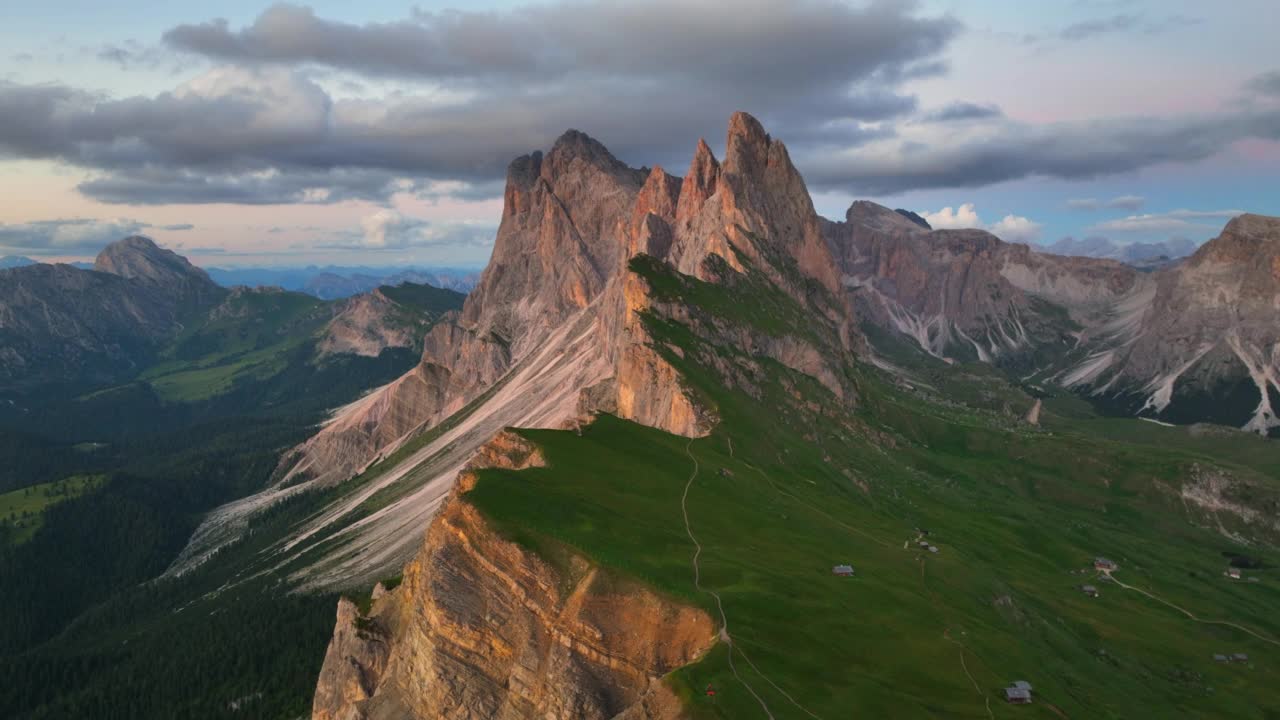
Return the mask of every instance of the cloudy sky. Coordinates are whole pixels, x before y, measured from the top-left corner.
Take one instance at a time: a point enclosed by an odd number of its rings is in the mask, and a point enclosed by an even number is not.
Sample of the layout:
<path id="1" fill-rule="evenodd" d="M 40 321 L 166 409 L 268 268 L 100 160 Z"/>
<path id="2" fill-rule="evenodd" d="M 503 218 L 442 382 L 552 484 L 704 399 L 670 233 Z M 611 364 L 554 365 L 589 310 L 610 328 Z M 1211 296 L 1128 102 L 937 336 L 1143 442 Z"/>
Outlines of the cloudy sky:
<path id="1" fill-rule="evenodd" d="M 719 149 L 730 112 L 747 109 L 787 143 L 822 213 L 837 219 L 855 197 L 919 211 L 940 227 L 985 227 L 1010 241 L 1050 243 L 1063 237 L 1107 237 L 1118 243 L 1185 238 L 1203 242 L 1240 210 L 1280 215 L 1280 64 L 1268 21 L 1274 0 L 1059 0 L 1055 2 L 774 0 L 555 0 L 548 2 L 309 3 L 44 0 L 4 14 L 0 43 L 0 252 L 52 259 L 83 258 L 126 233 L 143 232 L 207 265 L 260 265 L 309 263 L 479 265 L 487 258 L 500 209 L 502 176 L 510 158 L 545 147 L 570 126 L 588 132 L 633 166 L 659 164 L 682 173 L 699 136 Z"/>

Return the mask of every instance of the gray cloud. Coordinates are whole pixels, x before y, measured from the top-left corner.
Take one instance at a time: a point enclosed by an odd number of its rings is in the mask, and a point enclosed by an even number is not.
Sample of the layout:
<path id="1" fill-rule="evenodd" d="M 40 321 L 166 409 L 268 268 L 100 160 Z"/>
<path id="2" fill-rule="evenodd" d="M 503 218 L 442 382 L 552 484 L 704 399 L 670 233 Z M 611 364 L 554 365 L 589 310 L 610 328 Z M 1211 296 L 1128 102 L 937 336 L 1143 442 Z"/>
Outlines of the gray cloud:
<path id="1" fill-rule="evenodd" d="M 1138 32 L 1148 34 L 1157 34 L 1202 23 L 1202 19 L 1181 15 L 1172 15 L 1161 18 L 1151 19 L 1139 14 L 1116 14 L 1108 17 L 1091 19 L 1070 25 L 1062 29 L 1058 34 L 1061 39 L 1069 41 L 1078 41 L 1092 38 L 1099 35 Z"/>
<path id="2" fill-rule="evenodd" d="M 644 82 L 666 77 L 682 84 L 713 85 L 730 94 L 751 91 L 788 92 L 814 86 L 838 87 L 870 76 L 899 77 L 943 47 L 957 29 L 954 20 L 915 18 L 913 3 L 875 2 L 861 9 L 833 0 L 802 0 L 782 4 L 767 0 L 739 0 L 729 23 L 724 4 L 705 0 L 659 0 L 626 4 L 596 0 L 568 0 L 502 12 L 418 11 L 403 21 L 357 25 L 318 18 L 310 8 L 287 4 L 274 4 L 251 25 L 234 31 L 225 20 L 177 26 L 163 35 L 170 47 L 224 61 L 315 64 L 383 76 L 508 83 L 552 82 L 589 75 Z"/>
<path id="3" fill-rule="evenodd" d="M 1145 197 L 1134 195 L 1124 195 L 1113 198 L 1105 203 L 1104 207 L 1110 209 L 1121 209 L 1135 211 L 1142 208 L 1145 204 Z"/>
<path id="4" fill-rule="evenodd" d="M 235 29 L 223 21 L 175 27 L 164 36 L 168 47 L 234 63 L 156 97 L 108 98 L 65 86 L 0 84 L 0 155 L 54 159 L 96 171 L 79 189 L 96 200 L 123 204 L 332 202 L 350 199 L 384 200 L 395 191 L 437 196 L 439 180 L 459 181 L 447 193 L 465 199 L 495 196 L 509 159 L 547 145 L 568 127 L 583 128 L 633 164 L 684 165 L 698 137 L 720 138 L 728 115 L 738 109 L 753 110 L 778 135 L 793 143 L 846 147 L 885 138 L 894 132 L 884 121 L 916 111 L 916 99 L 897 90 L 903 81 L 944 71 L 940 55 L 959 28 L 954 19 L 920 17 L 912 3 L 874 2 L 862 8 L 831 0 L 780 3 L 751 0 L 726 23 L 722 3 L 657 0 L 642 4 L 568 0 L 510 11 L 418 13 L 401 22 L 355 25 L 320 19 L 308 8 L 274 5 L 247 28 Z M 425 81 L 383 98 L 335 99 L 301 68 L 305 64 L 361 74 Z"/>
<path id="5" fill-rule="evenodd" d="M 168 92 L 149 97 L 111 98 L 67 86 L 0 83 L 0 156 L 52 159 L 91 171 L 79 191 L 101 202 L 136 205 L 186 203 L 282 204 L 385 200 L 394 193 L 473 200 L 500 195 L 503 171 L 511 158 L 550 144 L 565 128 L 581 127 L 633 165 L 660 163 L 679 173 L 699 136 L 719 140 L 732 110 L 750 110 L 791 147 L 792 155 L 814 188 L 882 194 L 925 188 L 972 187 L 1032 176 L 1080 179 L 1208 157 L 1241 138 L 1280 138 L 1280 110 L 1258 102 L 1199 117 L 1106 119 L 1092 122 L 1031 125 L 1004 116 L 998 107 L 962 102 L 919 114 L 916 98 L 902 90 L 905 81 L 946 71 L 942 54 L 960 26 L 950 17 L 923 17 L 915 4 L 877 1 L 862 8 L 831 0 L 784 3 L 748 0 L 727 23 L 723 4 L 702 0 L 660 0 L 626 5 L 602 0 L 562 0 L 547 5 L 492 12 L 417 13 L 397 22 L 358 25 L 323 19 L 307 8 L 276 4 L 245 28 L 218 21 L 175 27 L 165 35 L 166 50 L 229 63 Z M 1154 32 L 1192 20 L 1118 15 L 1068 33 L 1077 37 L 1111 31 Z M 349 84 L 351 75 L 394 79 L 397 90 L 380 99 L 357 95 L 386 83 Z M 1262 93 L 1271 86 L 1264 75 L 1249 86 Z M 324 81 L 348 94 L 337 98 L 325 89 Z M 1108 207 L 1138 210 L 1134 203 Z M 893 123 L 908 116 L 921 122 Z"/>
<path id="6" fill-rule="evenodd" d="M 1271 71 L 1259 75 L 1253 78 L 1246 84 L 1246 88 L 1255 93 L 1266 96 L 1276 97 L 1280 97 L 1280 71 Z"/>
<path id="7" fill-rule="evenodd" d="M 147 225 L 138 221 L 126 219 L 105 220 L 84 218 L 69 218 L 16 224 L 0 224 L 0 248 L 38 256 L 77 254 L 97 251 L 110 242 L 141 232 Z"/>
<path id="8" fill-rule="evenodd" d="M 1222 221 L 1244 214 L 1244 210 L 1232 209 L 1201 211 L 1185 209 L 1180 209 L 1164 213 L 1134 215 L 1098 223 L 1089 228 L 1094 231 L 1108 233 L 1151 233 L 1160 234 L 1198 232 L 1210 232 L 1219 228 Z"/>
<path id="9" fill-rule="evenodd" d="M 173 60 L 171 54 L 161 47 L 146 45 L 132 39 L 116 44 L 109 44 L 102 47 L 95 53 L 98 59 L 117 65 L 123 69 L 128 69 L 133 67 L 156 68 L 167 60 Z"/>
<path id="10" fill-rule="evenodd" d="M 23 252 L 34 255 L 57 255 L 95 253 L 107 244 L 131 235 L 141 234 L 150 229 L 172 232 L 180 232 L 194 229 L 195 225 L 187 223 L 155 225 L 128 218 L 103 219 L 99 218 L 64 218 L 15 224 L 0 224 L 0 249 Z"/>
<path id="11" fill-rule="evenodd" d="M 1280 109 L 1243 108 L 1207 115 L 1172 118 L 1125 118 L 1035 126 L 1003 119 L 976 129 L 902 138 L 837 153 L 796 154 L 798 162 L 812 184 L 884 196 L 912 189 L 973 187 L 1036 176 L 1066 179 L 1087 179 L 1173 162 L 1190 162 L 1207 158 L 1240 139 L 1254 138 L 1280 140 Z"/>
<path id="12" fill-rule="evenodd" d="M 923 117 L 928 122 L 948 122 L 970 120 L 986 119 L 1003 116 L 1003 112 L 998 106 L 990 104 L 980 104 L 968 102 L 955 102 L 928 113 Z"/>
<path id="13" fill-rule="evenodd" d="M 252 205 L 297 204 L 320 204 L 354 200 L 382 201 L 399 189 L 413 190 L 416 185 L 403 183 L 392 173 L 380 170 L 336 168 L 329 170 L 293 170 L 282 173 L 226 173 L 204 174 L 198 171 L 149 166 L 124 172 L 110 173 L 84 181 L 77 186 L 81 193 L 100 202 L 120 204 L 148 205 L 217 203 Z"/>

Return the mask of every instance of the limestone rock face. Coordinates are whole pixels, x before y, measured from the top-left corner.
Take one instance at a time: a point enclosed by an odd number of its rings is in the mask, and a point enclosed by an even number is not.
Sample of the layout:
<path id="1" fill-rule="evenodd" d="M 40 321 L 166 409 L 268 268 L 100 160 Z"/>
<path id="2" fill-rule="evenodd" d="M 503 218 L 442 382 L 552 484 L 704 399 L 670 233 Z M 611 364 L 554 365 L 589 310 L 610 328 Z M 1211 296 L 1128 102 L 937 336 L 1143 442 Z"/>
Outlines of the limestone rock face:
<path id="1" fill-rule="evenodd" d="M 353 706 L 372 697 L 385 670 L 390 650 L 385 633 L 380 627 L 363 619 L 354 603 L 345 597 L 339 600 L 334 634 L 329 645 L 319 679 L 313 705 L 313 719 L 318 720 L 351 720 L 355 717 L 352 713 Z"/>
<path id="2" fill-rule="evenodd" d="M 320 355 L 351 354 L 375 358 L 386 348 L 411 348 L 420 344 L 426 318 L 419 318 L 417 322 L 407 319 L 400 321 L 400 307 L 378 289 L 371 292 L 355 296 L 341 303 L 332 320 L 327 324 L 317 348 Z"/>
<path id="3" fill-rule="evenodd" d="M 979 230 L 929 230 L 899 213 L 869 202 L 856 202 L 841 223 L 825 223 L 824 230 L 846 291 L 853 299 L 861 318 L 909 338 L 929 353 L 945 359 L 967 359 L 1021 366 L 1038 382 L 1053 383 L 1103 398 L 1123 409 L 1181 422 L 1215 421 L 1267 434 L 1280 426 L 1280 218 L 1245 214 L 1230 221 L 1221 235 L 1183 261 L 1146 273 L 1114 260 L 1052 255 L 1006 242 Z"/>
<path id="4" fill-rule="evenodd" d="M 805 275 L 834 292 L 839 283 L 829 249 L 823 237 L 821 220 L 814 210 L 808 191 L 783 142 L 770 138 L 756 119 L 742 112 L 733 114 L 728 128 L 725 163 L 718 163 L 705 142 L 700 141 L 681 190 L 674 223 L 674 243 L 668 260 L 682 273 L 706 278 L 702 262 L 711 254 L 719 255 L 735 269 L 742 270 L 737 253 L 760 260 L 760 252 L 773 252 L 786 257 Z M 774 262 L 757 262 L 757 266 L 773 275 L 772 279 L 787 288 L 793 284 L 790 278 L 772 273 Z"/>
<path id="5" fill-rule="evenodd" d="M 1264 434 L 1280 426 L 1280 218 L 1246 214 L 1229 221 L 1220 236 L 1208 242 L 1183 263 L 1153 273 L 1153 287 L 1139 319 L 1098 352 L 1107 352 L 1107 366 L 1099 370 L 1092 384 L 1130 392 L 1142 398 L 1141 409 L 1183 420 L 1198 420 L 1195 409 L 1180 410 L 1185 405 L 1208 402 L 1225 388 L 1240 388 L 1243 405 L 1220 408 L 1224 414 L 1212 418 Z"/>
<path id="6" fill-rule="evenodd" d="M 704 611 L 676 605 L 637 585 L 605 579 L 581 557 L 570 560 L 568 571 L 557 571 L 519 546 L 497 536 L 463 496 L 452 499 L 435 519 L 418 555 L 406 568 L 402 584 L 376 602 L 370 618 L 352 618 L 350 602 L 340 607 L 337 629 L 322 670 L 313 711 L 315 720 L 383 720 L 411 718 L 602 720 L 617 718 L 652 720 L 683 717 L 680 704 L 660 680 L 666 673 L 696 660 L 716 642 L 715 624 Z"/>
<path id="7" fill-rule="evenodd" d="M 343 353 L 375 357 L 388 348 L 407 348 L 422 352 L 428 332 L 440 322 L 454 323 L 465 299 L 464 295 L 446 289 L 419 284 L 402 283 L 396 286 L 383 286 L 338 302 L 331 307 L 332 318 L 320 334 L 318 353 L 321 357 Z"/>
<path id="8" fill-rule="evenodd" d="M 905 334 L 930 353 L 942 358 L 965 357 L 992 362 L 1033 352 L 1036 346 L 1061 344 L 1069 328 L 1033 300 L 1037 298 L 1050 301 L 1081 321 L 1100 315 L 1139 285 L 1138 272 L 1117 262 L 1045 255 L 1032 252 L 1028 246 L 1007 244 L 983 230 L 929 230 L 896 211 L 861 200 L 850 207 L 843 223 L 826 223 L 824 229 L 841 275 L 841 286 L 857 299 L 864 316 L 885 328 Z"/>
<path id="9" fill-rule="evenodd" d="M 304 471 L 326 483 L 340 482 L 397 447 L 414 431 L 437 424 L 488 391 L 522 365 L 549 351 L 552 337 L 578 342 L 584 338 L 563 332 L 570 322 L 582 326 L 598 346 L 599 359 L 612 365 L 575 373 L 579 391 L 596 388 L 588 397 L 597 398 L 609 408 L 637 408 L 634 418 L 676 432 L 698 434 L 706 431 L 682 393 L 658 377 L 635 382 L 658 399 L 635 402 L 629 393 L 620 407 L 606 387 L 628 387 L 607 381 L 637 374 L 617 365 L 640 352 L 644 341 L 620 314 L 627 311 L 624 295 L 625 263 L 637 249 L 661 251 L 670 245 L 670 234 L 657 223 L 674 219 L 678 181 L 659 170 L 647 172 L 627 167 L 586 134 L 569 130 L 545 156 L 539 151 L 514 160 L 508 170 L 504 209 L 491 260 L 457 318 L 436 325 L 425 339 L 421 365 L 404 378 L 380 390 L 365 402 L 348 409 L 284 461 L 284 478 L 291 479 Z M 537 417 L 513 417 L 511 422 L 554 427 L 578 421 L 580 414 L 602 409 L 589 401 Z M 644 372 L 662 363 L 656 356 L 645 360 Z"/>

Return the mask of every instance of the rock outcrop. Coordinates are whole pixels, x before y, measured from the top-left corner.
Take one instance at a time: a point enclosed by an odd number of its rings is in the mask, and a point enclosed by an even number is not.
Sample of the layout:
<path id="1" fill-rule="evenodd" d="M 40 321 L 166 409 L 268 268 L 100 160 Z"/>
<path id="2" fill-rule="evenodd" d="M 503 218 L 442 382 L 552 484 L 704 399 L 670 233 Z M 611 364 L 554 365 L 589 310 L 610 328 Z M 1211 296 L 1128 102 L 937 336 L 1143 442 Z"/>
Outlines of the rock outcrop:
<path id="1" fill-rule="evenodd" d="M 340 301 L 333 309 L 334 315 L 323 330 L 317 348 L 319 355 L 348 354 L 375 357 L 388 348 L 422 349 L 425 336 L 435 324 L 461 308 L 461 295 L 423 286 L 408 285 L 397 288 L 380 288 Z M 394 299 L 388 293 L 399 297 L 412 295 L 405 288 L 429 291 L 434 301 L 432 307 L 425 307 L 403 300 Z"/>
<path id="2" fill-rule="evenodd" d="M 453 415 L 549 348 L 550 339 L 571 323 L 594 336 L 598 352 L 577 374 L 582 396 L 569 413 L 562 407 L 543 417 L 521 417 L 522 422 L 553 427 L 579 421 L 584 414 L 603 409 L 680 434 L 702 434 L 709 419 L 687 399 L 664 361 L 652 351 L 637 316 L 646 307 L 645 290 L 624 268 L 636 251 L 652 254 L 693 275 L 705 274 L 704 261 L 714 255 L 740 270 L 743 257 L 797 294 L 805 292 L 802 277 L 816 277 L 830 291 L 839 287 L 834 264 L 805 185 L 782 143 L 769 137 L 754 118 L 739 112 L 730 120 L 725 163 L 716 160 L 705 142 L 698 143 L 688 176 L 680 180 L 659 168 L 649 171 L 628 168 L 594 140 L 576 130 L 565 133 L 545 156 L 537 152 L 514 160 L 508 170 L 503 214 L 490 263 L 456 321 L 437 326 L 426 338 L 420 367 L 347 411 L 287 459 L 286 482 L 304 473 L 326 485 L 343 481 L 405 443 L 409 435 Z M 800 275 L 778 272 L 777 256 L 783 257 Z"/>
<path id="3" fill-rule="evenodd" d="M 545 156 L 540 151 L 517 159 L 509 166 L 503 214 L 490 263 L 456 319 L 437 325 L 425 339 L 421 364 L 409 376 L 378 391 L 379 397 L 351 410 L 302 447 L 288 476 L 322 467 L 316 476 L 325 483 L 339 482 L 404 441 L 407 433 L 438 424 L 489 390 L 521 364 L 534 362 L 554 336 L 570 323 L 583 324 L 588 333 L 608 330 L 595 321 L 596 303 L 619 272 L 629 243 L 619 232 L 631 214 L 646 174 L 626 167 L 597 142 L 582 133 L 569 130 Z M 566 412 L 554 412 L 542 419 L 526 418 L 536 424 L 555 427 L 575 420 L 577 402 Z M 608 369 L 584 370 L 581 389 L 599 382 L 609 375 Z M 600 346 L 607 347 L 609 339 L 600 337 Z"/>
<path id="4" fill-rule="evenodd" d="M 344 597 L 339 600 L 334 633 L 326 652 L 313 703 L 313 719 L 318 720 L 350 720 L 355 707 L 373 696 L 385 671 L 390 651 L 389 637 L 381 627 L 362 616 L 355 603 Z"/>
<path id="5" fill-rule="evenodd" d="M 412 434 L 442 422 L 554 349 L 552 340 L 580 342 L 586 334 L 598 349 L 574 373 L 578 398 L 571 406 L 548 407 L 546 415 L 513 417 L 511 422 L 551 428 L 573 423 L 600 409 L 680 434 L 704 434 L 711 419 L 685 396 L 675 375 L 652 349 L 638 317 L 648 303 L 644 286 L 626 271 L 626 262 L 641 250 L 693 275 L 706 274 L 705 261 L 713 255 L 741 271 L 741 257 L 799 296 L 807 292 L 805 277 L 816 278 L 831 292 L 838 288 L 835 264 L 804 184 L 781 142 L 770 138 L 754 118 L 739 112 L 729 122 L 725 163 L 717 161 L 704 141 L 699 142 L 687 177 L 675 178 L 659 168 L 649 171 L 628 168 L 594 140 L 576 130 L 565 133 L 546 155 L 536 152 L 513 161 L 508 170 L 503 214 L 490 263 L 455 321 L 437 325 L 425 340 L 421 366 L 365 401 L 352 406 L 284 461 L 283 481 L 291 482 L 303 474 L 326 485 L 343 481 L 404 444 Z M 780 263 L 796 272 L 778 271 Z M 581 331 L 564 332 L 572 324 Z"/>
<path id="6" fill-rule="evenodd" d="M 602 720 L 619 717 L 640 720 L 683 717 L 679 703 L 661 679 L 665 674 L 700 657 L 716 643 L 716 627 L 706 612 L 673 603 L 641 586 L 614 577 L 606 581 L 601 570 L 575 555 L 559 569 L 496 533 L 460 493 L 472 485 L 466 473 L 457 492 L 434 521 L 416 558 L 405 569 L 402 584 L 375 600 L 369 616 L 361 616 L 351 601 L 340 602 L 336 627 L 318 683 L 312 717 L 316 720 L 384 720 L 411 718 Z M 483 449 L 473 467 L 488 465 L 517 468 L 540 463 L 540 455 L 515 435 L 503 434 Z"/>

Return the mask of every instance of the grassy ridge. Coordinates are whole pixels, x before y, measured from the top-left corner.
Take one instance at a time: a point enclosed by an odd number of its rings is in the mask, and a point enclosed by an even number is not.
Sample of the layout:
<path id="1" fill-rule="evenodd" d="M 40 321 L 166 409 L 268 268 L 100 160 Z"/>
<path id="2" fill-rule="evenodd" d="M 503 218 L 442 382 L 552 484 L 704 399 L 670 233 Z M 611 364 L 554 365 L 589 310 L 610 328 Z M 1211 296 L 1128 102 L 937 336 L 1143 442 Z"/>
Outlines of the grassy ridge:
<path id="1" fill-rule="evenodd" d="M 468 498 L 505 533 L 533 547 L 566 544 L 603 565 L 714 613 L 714 603 L 693 586 L 692 552 L 681 517 L 681 494 L 698 464 L 687 498 L 691 528 L 702 545 L 702 585 L 722 594 L 734 643 L 734 676 L 725 645 L 672 679 L 696 718 L 765 717 L 751 686 L 776 718 L 913 717 L 1271 717 L 1280 712 L 1278 647 L 1230 627 L 1195 622 L 1174 609 L 1081 572 L 1096 554 L 1120 561 L 1119 577 L 1203 618 L 1228 619 L 1269 638 L 1280 638 L 1280 573 L 1263 568 L 1259 584 L 1224 579 L 1225 553 L 1247 549 L 1189 516 L 1176 492 L 1190 464 L 1211 459 L 1248 478 L 1275 486 L 1260 470 L 1274 467 L 1280 452 L 1268 445 L 1250 445 L 1248 456 L 1231 458 L 1241 440 L 1208 436 L 1173 446 L 1140 421 L 1055 420 L 1052 432 L 1017 425 L 997 411 L 935 401 L 926 393 L 903 391 L 873 370 L 858 367 L 859 406 L 849 409 L 811 380 L 763 358 L 747 358 L 734 348 L 709 346 L 694 328 L 653 316 L 650 328 L 675 364 L 700 398 L 715 407 L 722 420 L 710 437 L 690 441 L 606 416 L 582 432 L 520 431 L 543 449 L 550 466 L 519 471 L 485 470 Z M 748 360 L 759 366 L 756 395 L 728 388 L 711 358 Z M 1036 685 L 1036 704 L 1017 708 L 1004 704 L 1000 688 L 1019 678 Z M 1213 653 L 1248 652 L 1250 664 L 1214 664 Z M 913 541 L 918 527 L 928 528 L 938 554 L 922 551 Z M 854 579 L 832 577 L 831 566 L 848 562 L 858 569 Z M 697 307 L 714 315 L 728 300 L 699 298 Z M 1102 588 L 1101 598 L 1088 598 L 1077 588 L 1087 582 Z M 669 279 L 663 290 L 674 300 L 682 284 Z M 718 690 L 713 699 L 701 692 L 708 683 Z"/>

